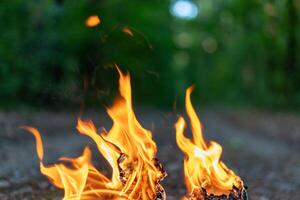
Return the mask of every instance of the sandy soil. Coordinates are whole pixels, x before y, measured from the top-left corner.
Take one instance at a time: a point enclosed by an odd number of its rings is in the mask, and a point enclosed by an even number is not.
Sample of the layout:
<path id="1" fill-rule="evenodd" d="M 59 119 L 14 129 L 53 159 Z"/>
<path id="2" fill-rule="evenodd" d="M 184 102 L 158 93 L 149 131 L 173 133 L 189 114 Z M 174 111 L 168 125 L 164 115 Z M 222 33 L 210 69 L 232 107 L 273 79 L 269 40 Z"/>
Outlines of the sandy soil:
<path id="1" fill-rule="evenodd" d="M 222 160 L 239 175 L 243 178 L 248 187 L 249 198 L 253 200 L 271 200 L 298 199 L 300 194 L 300 119 L 297 115 L 288 114 L 252 111 L 240 111 L 207 109 L 202 111 L 200 116 L 204 123 L 206 140 L 215 140 L 223 146 L 223 153 Z M 22 125 L 30 125 L 39 128 L 42 134 L 45 146 L 45 158 L 47 163 L 55 162 L 59 156 L 70 156 L 74 157 L 79 156 L 85 145 L 94 146 L 93 142 L 87 138 L 78 134 L 75 129 L 77 112 L 41 112 L 32 114 L 21 114 L 10 112 L 8 113 L 0 113 L 0 199 L 61 199 L 63 193 L 49 184 L 46 178 L 42 177 L 39 172 L 34 140 L 32 136 L 17 128 Z M 175 133 L 173 125 L 176 119 L 176 113 L 154 109 L 145 108 L 137 110 L 137 115 L 143 126 L 153 131 L 154 138 L 158 146 L 158 157 L 165 167 L 169 175 L 163 182 L 169 199 L 179 199 L 185 192 L 182 173 L 182 155 L 175 143 Z M 83 116 L 92 118 L 99 128 L 103 126 L 109 129 L 111 122 L 105 113 L 88 111 Z M 107 170 L 107 164 L 103 164 L 101 159 L 97 159 L 94 153 L 95 161 L 103 170 Z"/>

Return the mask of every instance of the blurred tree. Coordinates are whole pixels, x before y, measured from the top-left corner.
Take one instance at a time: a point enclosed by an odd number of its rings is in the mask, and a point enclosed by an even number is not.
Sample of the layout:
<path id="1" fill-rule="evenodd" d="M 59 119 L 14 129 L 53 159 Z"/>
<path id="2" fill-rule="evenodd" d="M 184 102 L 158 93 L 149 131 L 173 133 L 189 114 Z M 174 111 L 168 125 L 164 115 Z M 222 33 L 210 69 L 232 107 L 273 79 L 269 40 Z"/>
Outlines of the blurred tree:
<path id="1" fill-rule="evenodd" d="M 198 15 L 194 18 L 182 18 L 170 13 L 170 6 L 179 0 L 155 0 L 151 1 L 125 0 L 76 0 L 47 0 L 43 1 L 29 0 L 0 1 L 0 94 L 2 107 L 30 105 L 42 107 L 78 104 L 82 101 L 93 104 L 99 101 L 106 104 L 115 96 L 117 76 L 112 68 L 116 63 L 124 70 L 130 71 L 132 75 L 135 100 L 145 104 L 171 107 L 176 100 L 182 101 L 185 88 L 192 84 L 196 84 L 195 98 L 199 99 L 198 103 L 235 105 L 239 104 L 275 107 L 300 107 L 300 62 L 296 55 L 299 50 L 299 20 L 300 2 L 296 0 L 270 0 L 266 1 L 256 0 L 241 1 L 237 0 L 191 0 L 198 8 Z M 85 26 L 85 20 L 91 15 L 98 15 L 101 21 L 99 26 L 90 28 Z"/>
<path id="2" fill-rule="evenodd" d="M 297 69 L 297 36 L 296 38 L 297 30 L 297 20 L 298 22 L 297 15 L 297 11 L 295 5 L 294 5 L 296 1 L 292 0 L 287 0 L 287 32 L 287 53 L 285 66 L 286 86 L 286 92 L 288 103 L 293 104 L 296 91 L 296 90 L 300 90 L 299 85 L 300 81 L 296 81 L 300 79 L 299 72 L 300 69 Z"/>

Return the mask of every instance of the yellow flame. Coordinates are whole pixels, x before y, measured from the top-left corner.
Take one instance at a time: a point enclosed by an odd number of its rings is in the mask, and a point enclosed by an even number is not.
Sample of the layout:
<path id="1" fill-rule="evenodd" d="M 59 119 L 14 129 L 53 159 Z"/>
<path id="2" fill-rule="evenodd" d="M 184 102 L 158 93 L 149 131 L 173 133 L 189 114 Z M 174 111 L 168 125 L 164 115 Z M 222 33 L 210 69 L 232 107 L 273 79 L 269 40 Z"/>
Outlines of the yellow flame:
<path id="1" fill-rule="evenodd" d="M 43 150 L 43 146 L 41 137 L 38 130 L 32 127 L 24 126 L 22 127 L 20 127 L 28 131 L 34 135 L 36 142 L 36 149 L 38 156 L 39 160 L 41 161 L 43 158 L 44 153 Z"/>
<path id="2" fill-rule="evenodd" d="M 240 187 L 242 183 L 241 179 L 235 174 L 232 170 L 228 169 L 224 163 L 220 161 L 220 159 L 222 152 L 222 148 L 217 142 L 212 142 L 208 145 L 205 143 L 202 132 L 202 126 L 198 117 L 193 107 L 191 102 L 190 97 L 193 87 L 187 88 L 185 102 L 186 106 L 186 110 L 191 123 L 191 129 L 193 138 L 191 139 L 184 136 L 184 132 L 186 125 L 186 123 L 183 117 L 179 117 L 175 125 L 176 131 L 176 140 L 179 147 L 185 155 L 184 164 L 184 169 L 185 181 L 187 189 L 190 194 L 202 188 L 206 189 L 209 194 L 221 195 L 222 194 L 228 194 L 233 186 Z"/>
<path id="3" fill-rule="evenodd" d="M 100 24 L 100 18 L 96 15 L 91 15 L 93 16 L 89 16 L 86 20 L 85 23 L 87 27 L 94 27 Z"/>
<path id="4" fill-rule="evenodd" d="M 91 153 L 90 149 L 86 147 L 82 155 L 77 158 L 60 158 L 61 162 L 50 166 L 44 166 L 42 162 L 43 156 L 43 147 L 41 138 L 39 133 L 35 128 L 24 127 L 35 136 L 38 155 L 40 160 L 40 169 L 42 174 L 46 175 L 49 179 L 56 187 L 64 189 L 64 199 L 67 200 L 117 199 L 148 200 L 153 200 L 156 195 L 156 188 L 161 186 L 157 183 L 166 175 L 155 165 L 156 145 L 152 139 L 151 132 L 143 128 L 136 119 L 132 106 L 131 95 L 130 76 L 124 74 L 118 69 L 120 75 L 119 86 L 120 97 L 115 102 L 112 107 L 108 108 L 107 112 L 113 121 L 113 126 L 109 132 L 98 133 L 92 121 L 84 121 L 78 118 L 77 130 L 82 134 L 89 136 L 96 144 L 99 151 L 107 161 L 111 167 L 112 171 L 111 178 L 106 177 L 93 166 L 91 160 Z"/>

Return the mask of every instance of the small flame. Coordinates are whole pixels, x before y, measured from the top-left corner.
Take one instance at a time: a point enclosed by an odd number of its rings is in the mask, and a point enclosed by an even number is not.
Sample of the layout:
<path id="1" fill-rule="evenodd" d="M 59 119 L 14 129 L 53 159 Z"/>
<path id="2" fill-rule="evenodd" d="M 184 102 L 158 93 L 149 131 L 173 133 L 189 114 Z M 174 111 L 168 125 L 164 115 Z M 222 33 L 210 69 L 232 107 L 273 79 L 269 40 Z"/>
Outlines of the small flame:
<path id="1" fill-rule="evenodd" d="M 185 98 L 186 110 L 191 123 L 191 128 L 193 139 L 189 139 L 183 135 L 186 124 L 184 118 L 180 116 L 175 125 L 176 131 L 176 140 L 179 147 L 185 155 L 184 164 L 184 169 L 185 181 L 188 192 L 192 194 L 199 192 L 204 188 L 209 194 L 220 195 L 224 194 L 227 195 L 233 187 L 241 187 L 242 181 L 232 170 L 228 169 L 224 163 L 220 159 L 222 152 L 222 147 L 217 143 L 212 141 L 208 146 L 205 142 L 203 136 L 201 123 L 191 103 L 190 97 L 193 87 L 187 89 Z"/>
<path id="2" fill-rule="evenodd" d="M 155 157 L 157 149 L 155 143 L 152 139 L 152 135 L 150 131 L 143 128 L 137 120 L 132 107 L 131 95 L 130 76 L 124 74 L 118 69 L 120 75 L 119 84 L 120 97 L 115 102 L 112 107 L 108 108 L 107 112 L 113 121 L 113 126 L 109 132 L 98 133 L 92 121 L 85 121 L 78 119 L 77 129 L 81 134 L 89 136 L 96 144 L 99 151 L 104 157 L 112 168 L 111 178 L 106 177 L 94 167 L 91 161 L 91 151 L 87 146 L 84 150 L 83 154 L 77 158 L 60 158 L 61 162 L 53 165 L 47 166 L 43 165 L 43 147 L 41 137 L 39 133 L 35 128 L 27 127 L 23 127 L 34 135 L 36 140 L 36 146 L 40 163 L 40 169 L 42 174 L 46 175 L 55 186 L 64 190 L 64 199 L 68 200 L 117 199 L 154 200 L 159 192 L 160 196 L 165 196 L 162 186 L 158 183 L 166 176 L 166 174 L 159 162 Z"/>
<path id="3" fill-rule="evenodd" d="M 85 23 L 87 27 L 94 27 L 100 24 L 100 18 L 96 15 L 91 15 L 93 16 L 89 16 L 86 20 Z"/>

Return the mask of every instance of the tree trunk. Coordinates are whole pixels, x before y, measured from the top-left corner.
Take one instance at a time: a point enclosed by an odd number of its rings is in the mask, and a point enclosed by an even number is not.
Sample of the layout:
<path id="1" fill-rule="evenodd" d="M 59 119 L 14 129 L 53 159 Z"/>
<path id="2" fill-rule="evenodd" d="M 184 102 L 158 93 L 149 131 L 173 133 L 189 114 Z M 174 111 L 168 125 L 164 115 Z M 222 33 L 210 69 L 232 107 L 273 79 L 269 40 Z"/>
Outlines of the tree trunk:
<path id="1" fill-rule="evenodd" d="M 297 17 L 296 9 L 294 4 L 294 0 L 287 0 L 287 51 L 285 66 L 286 84 L 286 91 L 287 99 L 290 106 L 291 104 L 289 103 L 293 103 L 293 97 L 295 93 L 297 85 L 296 81 L 297 71 L 297 62 L 296 57 L 297 49 L 297 39 L 296 35 Z"/>

